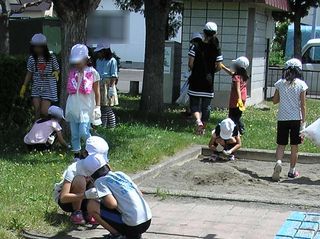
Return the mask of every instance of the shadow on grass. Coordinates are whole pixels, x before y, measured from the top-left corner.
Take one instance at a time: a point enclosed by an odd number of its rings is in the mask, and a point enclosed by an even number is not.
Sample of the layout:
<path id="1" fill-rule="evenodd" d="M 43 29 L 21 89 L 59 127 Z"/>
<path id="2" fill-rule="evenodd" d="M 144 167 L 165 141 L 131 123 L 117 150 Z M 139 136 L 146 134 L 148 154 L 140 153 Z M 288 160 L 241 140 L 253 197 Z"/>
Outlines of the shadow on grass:
<path id="1" fill-rule="evenodd" d="M 54 211 L 47 211 L 44 216 L 44 219 L 49 225 L 54 226 L 60 226 L 61 224 L 65 224 L 71 227 L 73 225 L 70 223 L 70 219 L 69 216 L 65 214 L 61 214 Z"/>

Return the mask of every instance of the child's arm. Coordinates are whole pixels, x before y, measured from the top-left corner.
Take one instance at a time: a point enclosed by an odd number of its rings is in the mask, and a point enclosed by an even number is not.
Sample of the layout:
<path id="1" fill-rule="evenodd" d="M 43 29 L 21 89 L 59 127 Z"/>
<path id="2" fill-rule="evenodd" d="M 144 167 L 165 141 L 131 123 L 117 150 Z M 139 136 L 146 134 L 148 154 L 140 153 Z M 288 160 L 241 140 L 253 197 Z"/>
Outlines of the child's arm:
<path id="1" fill-rule="evenodd" d="M 93 89 L 95 94 L 95 98 L 96 106 L 100 106 L 100 86 L 99 81 L 96 81 L 93 85 Z"/>
<path id="2" fill-rule="evenodd" d="M 27 86 L 29 82 L 32 78 L 32 74 L 33 76 L 32 72 L 28 71 L 27 71 L 24 82 L 20 90 L 19 95 L 22 98 L 24 98 L 25 93 Z"/>
<path id="3" fill-rule="evenodd" d="M 238 97 L 238 100 L 242 100 L 241 96 L 240 83 L 241 82 L 237 81 L 233 83 L 235 84 Z"/>
<path id="4" fill-rule="evenodd" d="M 104 197 L 103 198 L 102 200 L 104 205 L 105 206 L 109 209 L 116 209 L 118 205 L 116 200 L 112 194 L 110 194 Z"/>
<path id="5" fill-rule="evenodd" d="M 215 146 L 214 145 L 217 138 L 215 133 L 214 132 L 209 143 L 209 148 L 213 150 L 215 150 Z"/>
<path id="6" fill-rule="evenodd" d="M 302 128 L 305 128 L 306 116 L 306 91 L 305 91 L 300 94 L 301 108 L 302 119 L 301 122 L 302 129 L 300 130 L 305 130 Z"/>
<path id="7" fill-rule="evenodd" d="M 235 73 L 233 72 L 232 72 L 230 68 L 226 67 L 223 63 L 220 63 L 221 67 L 221 69 L 222 69 L 228 74 L 231 76 Z"/>
<path id="8" fill-rule="evenodd" d="M 235 146 L 231 149 L 229 150 L 229 154 L 231 154 L 235 152 L 239 149 L 241 148 L 241 139 L 240 135 L 235 137 L 236 141 L 236 142 Z"/>
<path id="9" fill-rule="evenodd" d="M 69 146 L 64 139 L 61 131 L 57 131 L 56 134 L 57 132 L 57 138 L 59 142 L 61 145 L 66 147 L 67 149 Z"/>
<path id="10" fill-rule="evenodd" d="M 278 104 L 280 101 L 280 95 L 278 90 L 276 90 L 273 97 L 273 104 Z"/>

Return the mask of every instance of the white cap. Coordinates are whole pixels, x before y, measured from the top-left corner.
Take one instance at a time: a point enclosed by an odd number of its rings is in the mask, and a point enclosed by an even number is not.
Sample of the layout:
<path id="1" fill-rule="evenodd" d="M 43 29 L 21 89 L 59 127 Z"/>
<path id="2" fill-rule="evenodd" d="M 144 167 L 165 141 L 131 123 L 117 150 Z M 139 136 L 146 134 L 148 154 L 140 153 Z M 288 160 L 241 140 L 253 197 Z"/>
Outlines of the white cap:
<path id="1" fill-rule="evenodd" d="M 53 116 L 59 119 L 65 119 L 64 117 L 64 113 L 63 109 L 57 106 L 50 106 L 48 110 L 48 114 Z"/>
<path id="2" fill-rule="evenodd" d="M 238 67 L 246 69 L 248 68 L 250 64 L 248 58 L 243 56 L 242 56 L 234 60 L 233 61 L 234 65 L 238 66 Z"/>
<path id="3" fill-rule="evenodd" d="M 289 60 L 285 63 L 284 69 L 294 68 L 298 68 L 298 69 L 302 70 L 302 64 L 300 60 L 295 58 L 293 58 Z"/>
<path id="4" fill-rule="evenodd" d="M 89 155 L 100 154 L 107 155 L 109 150 L 109 146 L 107 142 L 102 138 L 97 136 L 92 136 L 88 138 L 86 142 L 86 151 L 87 151 Z M 107 158 L 106 159 L 107 161 Z"/>
<path id="5" fill-rule="evenodd" d="M 224 120 L 220 123 L 220 137 L 225 140 L 232 138 L 233 132 L 236 125 L 235 124 L 230 118 L 228 118 Z"/>
<path id="6" fill-rule="evenodd" d="M 94 51 L 94 52 L 98 52 L 104 49 L 106 49 L 110 48 L 110 45 L 106 44 L 98 44 Z"/>
<path id="7" fill-rule="evenodd" d="M 79 175 L 83 176 L 88 177 L 95 173 L 97 170 L 101 168 L 107 164 L 107 162 L 99 157 L 96 157 L 96 155 L 90 155 L 85 158 L 85 159 L 77 161 L 76 164 L 76 174 Z"/>
<path id="8" fill-rule="evenodd" d="M 210 31 L 214 31 L 217 32 L 218 28 L 216 23 L 212 22 L 207 22 L 205 25 L 204 30 Z"/>
<path id="9" fill-rule="evenodd" d="M 34 35 L 33 36 L 30 42 L 33 45 L 38 46 L 47 45 L 47 41 L 46 36 L 40 33 L 38 33 Z"/>
<path id="10" fill-rule="evenodd" d="M 89 52 L 87 46 L 86 46 L 82 44 L 77 44 L 72 47 L 70 55 L 70 63 L 75 64 L 81 62 L 82 60 L 89 59 Z"/>
<path id="11" fill-rule="evenodd" d="M 191 41 L 198 38 L 201 39 L 202 39 L 202 35 L 198 32 L 194 32 L 193 34 L 192 32 L 192 36 L 190 41 Z"/>

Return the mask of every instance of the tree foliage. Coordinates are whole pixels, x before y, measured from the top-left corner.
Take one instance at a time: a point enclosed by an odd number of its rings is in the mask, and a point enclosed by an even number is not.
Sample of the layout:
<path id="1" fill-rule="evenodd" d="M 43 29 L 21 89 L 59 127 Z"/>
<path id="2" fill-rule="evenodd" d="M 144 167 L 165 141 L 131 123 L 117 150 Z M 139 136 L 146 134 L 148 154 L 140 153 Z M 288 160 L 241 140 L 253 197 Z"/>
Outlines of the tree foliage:
<path id="1" fill-rule="evenodd" d="M 170 11 L 168 15 L 168 22 L 166 30 L 166 39 L 174 38 L 177 34 L 182 25 L 182 17 L 181 15 L 183 11 L 183 4 L 178 2 L 171 2 L 170 7 Z M 144 0 L 114 0 L 115 4 L 121 9 L 124 10 L 128 10 L 133 12 L 144 13 Z M 166 1 L 163 1 L 163 4 L 166 4 Z"/>

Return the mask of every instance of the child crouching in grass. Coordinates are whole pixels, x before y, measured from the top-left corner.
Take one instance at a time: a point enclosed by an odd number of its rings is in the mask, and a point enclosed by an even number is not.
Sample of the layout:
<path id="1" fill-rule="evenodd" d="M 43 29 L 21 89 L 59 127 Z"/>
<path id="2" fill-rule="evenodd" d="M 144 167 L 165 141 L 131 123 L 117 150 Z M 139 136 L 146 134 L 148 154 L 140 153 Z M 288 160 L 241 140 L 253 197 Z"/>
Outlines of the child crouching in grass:
<path id="1" fill-rule="evenodd" d="M 95 190 L 91 182 L 90 178 L 84 176 L 88 173 L 79 170 L 82 168 L 81 164 L 85 163 L 85 159 L 82 159 L 70 165 L 63 174 L 62 182 L 55 184 L 54 190 L 54 199 L 61 209 L 65 212 L 71 213 L 70 219 L 73 224 L 78 225 L 82 225 L 88 223 L 93 225 L 97 224 L 95 219 L 89 214 L 87 208 L 88 200 L 92 194 L 95 195 Z M 86 158 L 90 155 L 92 157 L 96 158 L 100 160 L 105 164 L 109 162 L 107 154 L 108 154 L 109 147 L 106 141 L 102 138 L 95 136 L 91 136 L 86 142 L 86 150 L 82 154 L 82 158 Z"/>
<path id="2" fill-rule="evenodd" d="M 241 146 L 241 140 L 239 130 L 236 124 L 229 118 L 228 118 L 224 120 L 223 120 L 220 124 L 216 126 L 215 130 L 213 131 L 211 139 L 209 143 L 209 147 L 213 152 L 213 154 L 210 159 L 214 161 L 218 159 L 221 153 L 229 158 L 227 159 L 231 161 L 235 160 L 235 158 L 234 154 Z"/>
<path id="3" fill-rule="evenodd" d="M 34 124 L 32 128 L 24 138 L 24 142 L 27 146 L 30 151 L 35 150 L 39 151 L 50 150 L 57 137 L 59 143 L 69 149 L 72 147 L 68 144 L 67 144 L 63 137 L 62 132 L 62 128 L 59 123 L 60 121 L 64 119 L 64 115 L 62 109 L 56 106 L 51 106 L 48 110 L 48 116 L 44 118 L 38 119 Z"/>

